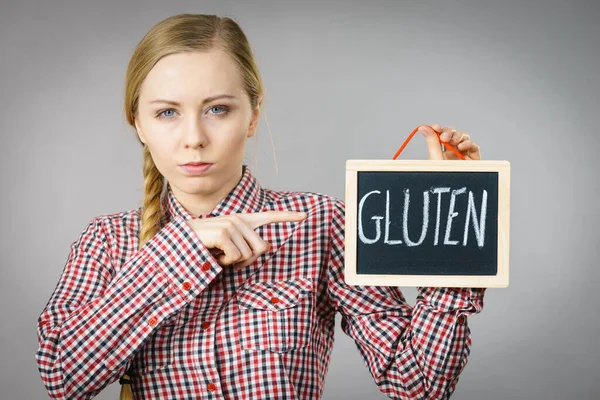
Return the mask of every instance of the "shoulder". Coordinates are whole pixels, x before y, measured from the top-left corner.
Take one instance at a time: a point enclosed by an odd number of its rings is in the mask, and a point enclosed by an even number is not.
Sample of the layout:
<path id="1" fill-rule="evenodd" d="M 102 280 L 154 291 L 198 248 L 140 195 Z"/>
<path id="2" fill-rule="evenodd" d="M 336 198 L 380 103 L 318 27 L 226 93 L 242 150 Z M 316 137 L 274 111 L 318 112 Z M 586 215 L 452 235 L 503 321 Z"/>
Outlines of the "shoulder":
<path id="1" fill-rule="evenodd" d="M 336 197 L 318 192 L 298 191 L 277 191 L 269 189 L 265 189 L 267 208 L 277 210 L 287 210 L 305 212 L 309 214 L 319 213 L 332 214 L 343 214 L 345 209 L 345 205 L 343 201 Z"/>
<path id="2" fill-rule="evenodd" d="M 141 208 L 136 208 L 128 210 L 114 213 L 110 214 L 103 214 L 97 216 L 93 219 L 106 226 L 125 226 L 136 225 L 139 223 L 141 214 Z"/>
<path id="3" fill-rule="evenodd" d="M 133 235 L 137 236 L 139 234 L 140 222 L 141 208 L 138 208 L 114 213 L 97 215 L 90 220 L 84 230 L 84 234 L 86 232 L 90 233 L 99 238 L 110 241 L 117 237 L 129 236 Z"/>

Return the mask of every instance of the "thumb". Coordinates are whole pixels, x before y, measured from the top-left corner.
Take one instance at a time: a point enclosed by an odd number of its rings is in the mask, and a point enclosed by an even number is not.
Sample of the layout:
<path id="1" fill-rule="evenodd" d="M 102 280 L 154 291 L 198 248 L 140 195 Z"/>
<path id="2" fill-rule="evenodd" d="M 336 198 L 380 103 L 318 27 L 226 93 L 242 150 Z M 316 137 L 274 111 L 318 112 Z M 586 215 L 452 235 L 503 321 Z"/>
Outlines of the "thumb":
<path id="1" fill-rule="evenodd" d="M 437 133 L 441 133 L 442 129 L 440 125 L 436 124 L 431 126 L 425 125 L 420 125 L 418 129 L 423 135 L 427 143 L 428 149 L 428 160 L 443 160 L 442 146 L 439 140 Z"/>

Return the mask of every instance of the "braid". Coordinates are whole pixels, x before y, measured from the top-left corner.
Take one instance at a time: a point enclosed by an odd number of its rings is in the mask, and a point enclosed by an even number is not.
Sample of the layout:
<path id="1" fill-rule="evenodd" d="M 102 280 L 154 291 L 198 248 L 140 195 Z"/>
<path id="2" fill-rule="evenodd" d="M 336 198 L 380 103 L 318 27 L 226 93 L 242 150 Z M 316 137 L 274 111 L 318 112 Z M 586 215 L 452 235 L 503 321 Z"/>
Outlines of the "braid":
<path id="1" fill-rule="evenodd" d="M 142 226 L 139 238 L 139 246 L 140 248 L 160 230 L 163 218 L 161 204 L 161 195 L 164 183 L 164 178 L 155 165 L 148 147 L 144 144 L 144 164 L 143 168 L 144 182 L 144 197 L 143 210 L 141 218 L 142 222 Z"/>
<path id="2" fill-rule="evenodd" d="M 161 195 L 164 182 L 164 178 L 155 165 L 148 147 L 144 144 L 144 163 L 143 167 L 144 183 L 144 198 L 143 209 L 141 218 L 142 222 L 142 226 L 139 238 L 139 249 L 160 230 L 161 224 L 164 219 L 161 203 Z M 120 400 L 134 400 L 130 385 L 130 377 L 127 373 L 120 379 L 121 387 Z"/>

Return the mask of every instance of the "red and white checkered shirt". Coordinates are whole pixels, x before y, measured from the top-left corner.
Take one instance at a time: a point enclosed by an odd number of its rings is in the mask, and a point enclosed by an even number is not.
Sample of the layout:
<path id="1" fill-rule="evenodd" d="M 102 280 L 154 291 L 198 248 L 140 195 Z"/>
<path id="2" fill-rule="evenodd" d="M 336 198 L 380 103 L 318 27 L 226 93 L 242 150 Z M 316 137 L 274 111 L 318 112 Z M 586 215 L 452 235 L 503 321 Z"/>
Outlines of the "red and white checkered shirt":
<path id="1" fill-rule="evenodd" d="M 482 311 L 484 289 L 419 288 L 415 307 L 410 307 L 397 287 L 351 286 L 344 282 L 344 204 L 338 199 L 318 193 L 275 191 L 261 187 L 246 165 L 241 180 L 209 215 L 191 216 L 168 189 L 164 202 L 170 219 L 139 251 L 140 209 L 94 218 L 73 244 L 60 280 L 38 321 L 39 348 L 35 358 L 43 381 L 52 399 L 90 399 L 129 370 L 135 399 L 320 399 L 334 341 L 335 314 L 341 313 L 343 331 L 355 340 L 358 349 L 381 392 L 396 399 L 448 399 L 467 361 L 471 342 L 465 316 Z M 185 221 L 189 219 L 271 210 L 307 211 L 308 217 L 302 222 L 272 223 L 256 229 L 272 248 L 250 266 L 237 271 L 220 265 Z"/>

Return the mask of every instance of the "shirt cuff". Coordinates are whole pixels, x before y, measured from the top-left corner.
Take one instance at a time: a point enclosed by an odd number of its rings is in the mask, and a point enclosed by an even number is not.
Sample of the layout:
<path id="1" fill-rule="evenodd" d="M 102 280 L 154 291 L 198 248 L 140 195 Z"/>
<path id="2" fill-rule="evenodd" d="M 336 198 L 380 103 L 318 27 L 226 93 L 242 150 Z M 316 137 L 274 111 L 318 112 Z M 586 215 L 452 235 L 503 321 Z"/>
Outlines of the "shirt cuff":
<path id="1" fill-rule="evenodd" d="M 158 271 L 166 274 L 168 279 L 178 293 L 190 302 L 209 285 L 208 284 L 223 270 L 221 266 L 198 237 L 194 231 L 183 218 L 178 217 L 173 219 L 167 224 L 149 241 L 144 246 L 147 255 Z"/>
<path id="2" fill-rule="evenodd" d="M 418 287 L 417 301 L 421 301 L 437 312 L 457 312 L 463 315 L 469 315 L 478 313 L 482 311 L 485 288 L 458 288 L 436 287 Z"/>

